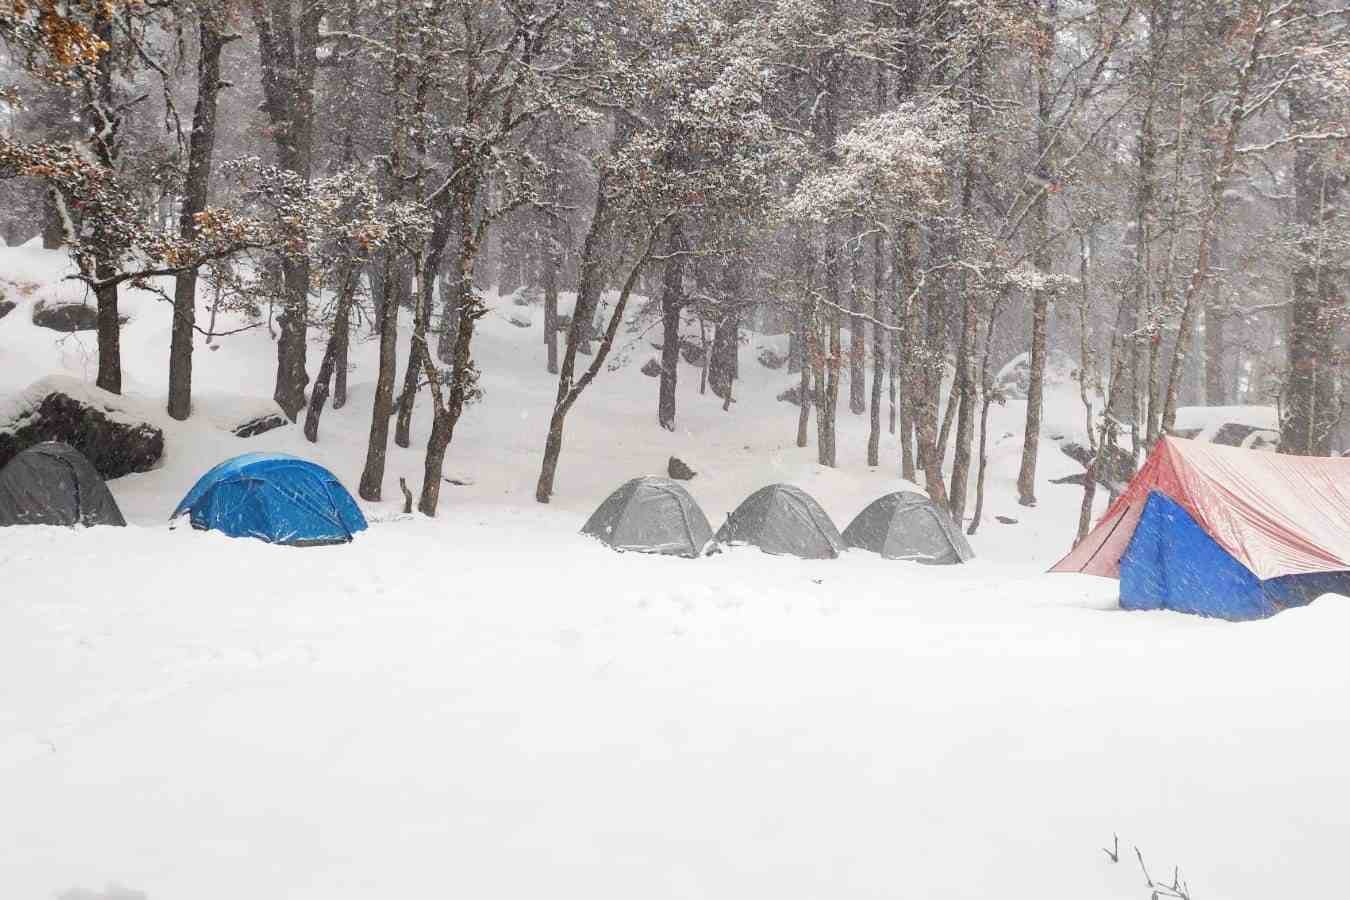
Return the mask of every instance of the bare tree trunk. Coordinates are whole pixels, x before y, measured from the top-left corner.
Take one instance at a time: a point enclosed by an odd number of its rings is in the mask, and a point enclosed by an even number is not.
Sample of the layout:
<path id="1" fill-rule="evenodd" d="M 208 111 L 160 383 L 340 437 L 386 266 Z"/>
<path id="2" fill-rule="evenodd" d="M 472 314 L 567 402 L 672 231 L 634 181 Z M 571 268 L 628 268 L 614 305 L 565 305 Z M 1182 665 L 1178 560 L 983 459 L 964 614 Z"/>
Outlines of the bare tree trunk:
<path id="1" fill-rule="evenodd" d="M 459 267 L 459 253 L 452 253 L 450 264 L 443 267 L 441 274 L 441 294 L 442 312 L 438 337 L 437 357 L 444 364 L 453 364 L 455 338 L 458 332 L 458 323 L 460 292 L 463 275 Z"/>
<path id="2" fill-rule="evenodd" d="M 951 431 L 956 417 L 956 412 L 959 406 L 960 378 L 955 376 L 948 390 L 946 403 L 943 409 L 935 453 L 938 460 L 945 464 Z"/>
<path id="3" fill-rule="evenodd" d="M 1154 186 L 1157 148 L 1154 120 L 1164 59 L 1171 30 L 1173 0 L 1152 0 L 1148 7 L 1148 29 L 1147 84 L 1138 140 L 1138 171 L 1135 201 L 1135 230 L 1136 241 L 1133 279 L 1134 299 L 1134 335 L 1131 345 L 1132 422 L 1131 426 L 1132 452 L 1136 468 L 1140 465 L 1148 438 L 1148 386 L 1147 361 L 1152 343 L 1153 324 L 1151 320 L 1151 249 L 1157 213 Z"/>
<path id="4" fill-rule="evenodd" d="M 44 191 L 43 218 L 41 233 L 41 240 L 43 249 L 53 250 L 62 248 L 65 244 L 66 237 L 64 224 L 59 209 L 59 200 L 57 196 L 55 187 L 49 187 Z"/>
<path id="5" fill-rule="evenodd" d="M 197 233 L 196 217 L 207 207 L 210 170 L 214 150 L 217 98 L 221 86 L 220 73 L 221 52 L 227 40 L 210 10 L 203 9 L 200 14 L 199 31 L 198 83 L 179 223 L 179 235 L 186 240 L 192 239 Z M 195 268 L 178 274 L 175 283 L 169 364 L 167 411 L 173 419 L 184 420 L 189 417 L 191 408 L 192 359 L 195 317 L 195 302 L 198 273 Z"/>
<path id="6" fill-rule="evenodd" d="M 389 421 L 394 411 L 394 384 L 397 374 L 397 329 L 399 297 L 390 269 L 394 254 L 387 254 L 384 261 L 385 291 L 380 315 L 383 325 L 380 334 L 378 371 L 372 409 L 372 416 L 366 460 L 358 491 L 363 500 L 376 501 L 381 499 L 389 430 Z"/>
<path id="7" fill-rule="evenodd" d="M 743 272 L 740 262 L 730 261 L 725 266 L 722 288 L 722 308 L 715 327 L 711 350 L 708 356 L 708 380 L 713 393 L 727 402 L 728 409 L 732 391 L 732 385 L 738 373 L 740 299 Z"/>
<path id="8" fill-rule="evenodd" d="M 541 244 L 539 253 L 544 300 L 544 340 L 547 350 L 547 371 L 551 374 L 558 374 L 558 293 L 559 245 L 556 221 L 550 215 L 540 230 Z"/>
<path id="9" fill-rule="evenodd" d="M 802 363 L 799 373 L 799 411 L 796 438 L 796 445 L 800 448 L 807 448 L 809 441 L 809 429 L 810 415 L 813 404 L 812 374 L 816 366 L 811 353 L 816 342 L 810 336 L 815 327 L 815 318 L 814 303 L 808 300 L 803 302 L 803 307 L 799 317 L 801 324 L 799 329 Z"/>
<path id="10" fill-rule="evenodd" d="M 354 297 L 354 280 L 359 277 L 357 266 L 348 262 L 342 271 L 333 328 L 312 392 L 303 428 L 305 436 L 310 442 L 317 442 L 320 420 L 334 374 L 341 373 L 341 383 L 345 395 L 346 348 L 350 326 L 350 312 Z M 335 400 L 334 407 L 338 409 L 339 405 Z"/>
<path id="11" fill-rule="evenodd" d="M 987 446 L 988 417 L 991 405 L 995 399 L 995 387 L 990 371 L 990 361 L 992 346 L 992 339 L 1001 303 L 1006 295 L 1006 289 L 993 300 L 990 309 L 981 361 L 981 403 L 978 471 L 976 481 L 976 501 L 970 524 L 967 529 L 967 534 L 974 535 L 980 526 L 983 515 L 987 466 L 988 461 Z"/>
<path id="12" fill-rule="evenodd" d="M 832 468 L 837 465 L 837 448 L 836 431 L 839 384 L 842 365 L 842 352 L 840 320 L 838 255 L 834 229 L 826 226 L 824 237 L 824 307 L 825 325 L 828 331 L 828 355 L 818 347 L 813 355 L 817 360 L 815 378 L 819 395 L 816 404 L 818 463 Z"/>
<path id="13" fill-rule="evenodd" d="M 431 313 L 435 301 L 434 290 L 434 275 L 439 265 L 439 260 L 429 261 L 414 287 L 417 299 L 414 314 L 414 328 L 409 347 L 407 366 L 398 406 L 394 440 L 397 446 L 408 448 L 411 443 L 411 423 L 423 366 L 423 355 L 428 352 L 428 341 Z M 428 271 L 433 278 L 426 278 Z M 417 269 L 424 269 L 419 265 Z"/>
<path id="14" fill-rule="evenodd" d="M 118 304 L 118 285 L 112 284 L 98 287 L 95 291 L 97 304 L 96 332 L 98 343 L 98 370 L 96 380 L 97 387 L 115 394 L 121 394 L 122 380 L 120 345 L 120 318 Z M 100 262 L 96 269 L 96 277 L 100 279 L 113 278 L 117 273 L 117 269 Z"/>
<path id="15" fill-rule="evenodd" d="M 1033 309 L 1032 337 L 1026 420 L 1022 457 L 1018 480 L 1019 503 L 1024 506 L 1036 506 L 1035 483 L 1043 406 L 1044 376 L 1048 352 L 1049 297 L 1045 289 L 1036 289 L 1032 291 Z M 1041 184 L 1050 184 L 1052 177 L 1051 155 L 1053 99 L 1051 75 L 1058 0 L 1045 0 L 1045 7 L 1039 24 L 1035 60 L 1037 91 L 1037 177 Z M 1047 190 L 1038 190 L 1032 213 L 1029 240 L 1032 245 L 1032 261 L 1038 273 L 1047 277 L 1051 271 L 1051 257 Z"/>
<path id="16" fill-rule="evenodd" d="M 348 312 L 347 327 L 341 330 L 335 335 L 337 342 L 334 363 L 334 382 L 332 407 L 336 410 L 344 407 L 347 401 L 350 335 L 350 306 L 354 301 L 354 297 L 348 301 Z M 358 272 L 355 277 L 360 277 Z"/>
<path id="17" fill-rule="evenodd" d="M 885 379 L 887 359 L 886 349 L 891 339 L 883 324 L 886 320 L 886 306 L 883 300 L 885 271 L 883 252 L 883 239 L 879 229 L 873 235 L 872 244 L 873 268 L 873 292 L 871 308 L 873 321 L 873 356 L 867 465 L 874 468 L 880 465 L 879 448 L 881 429 L 881 412 L 883 383 Z M 892 399 L 892 424 L 894 419 L 894 404 Z M 895 383 L 892 379 L 892 392 Z"/>
<path id="18" fill-rule="evenodd" d="M 384 289 L 379 308 L 380 327 L 379 361 L 366 459 L 358 490 L 361 498 L 371 502 L 381 500 L 387 455 L 389 420 L 394 410 L 394 385 L 397 375 L 397 342 L 399 299 L 397 272 L 397 254 L 392 246 L 384 251 L 381 275 Z M 410 76 L 408 56 L 404 52 L 407 26 L 405 5 L 400 1 L 394 12 L 394 67 L 391 74 L 393 104 L 389 143 L 390 201 L 396 201 L 402 198 L 404 167 L 404 141 L 408 126 L 405 114 L 405 90 Z"/>
<path id="19" fill-rule="evenodd" d="M 1288 329 L 1288 371 L 1284 413 L 1281 425 L 1281 452 L 1297 455 L 1326 456 L 1331 454 L 1333 433 L 1341 415 L 1341 403 L 1337 401 L 1336 331 L 1343 324 L 1337 267 L 1329 263 L 1325 245 L 1336 230 L 1346 178 L 1327 164 L 1318 148 L 1302 143 L 1296 146 L 1294 165 L 1295 220 L 1300 233 L 1297 260 L 1292 275 L 1292 299 Z M 1294 132 L 1310 130 L 1319 117 L 1318 100 L 1306 86 L 1289 91 L 1290 127 Z"/>
<path id="20" fill-rule="evenodd" d="M 935 504 L 946 508 L 950 500 L 942 476 L 943 456 L 939 451 L 939 402 L 945 366 L 944 353 L 946 330 L 944 311 L 945 285 L 934 290 L 925 306 L 926 320 L 915 324 L 923 324 L 924 340 L 918 373 L 919 397 L 915 413 L 917 445 L 917 466 L 924 474 L 924 487 Z"/>
<path id="21" fill-rule="evenodd" d="M 975 373 L 980 308 L 979 297 L 982 286 L 977 290 L 971 290 L 969 274 L 962 268 L 958 276 L 961 306 L 961 326 L 954 379 L 958 402 L 956 443 L 951 481 L 950 512 L 958 527 L 964 518 L 974 437 L 975 408 L 978 401 L 978 389 Z M 984 126 L 979 104 L 973 98 L 984 91 L 984 60 L 986 49 L 982 41 L 975 47 L 971 81 L 972 98 L 968 103 L 967 117 L 968 127 L 972 136 L 978 135 Z M 978 170 L 976 148 L 967 146 L 963 165 L 961 199 L 962 224 L 972 219 L 974 191 Z M 964 253 L 964 241 L 957 240 L 958 252 Z"/>
<path id="22" fill-rule="evenodd" d="M 663 336 L 658 402 L 658 424 L 668 431 L 675 431 L 676 405 L 676 393 L 680 355 L 680 325 L 684 299 L 683 283 L 685 263 L 685 245 L 681 224 L 677 219 L 671 227 L 667 242 L 667 259 L 665 264 L 661 305 L 662 312 Z"/>
<path id="23" fill-rule="evenodd" d="M 850 379 L 850 412 L 857 416 L 866 412 L 866 325 L 862 313 L 865 307 L 864 297 L 866 293 L 862 280 L 863 231 L 864 223 L 861 218 L 854 216 L 852 223 L 849 251 L 850 259 L 850 339 L 849 365 Z"/>
<path id="24" fill-rule="evenodd" d="M 554 409 L 550 418 L 540 476 L 536 489 L 536 502 L 549 503 L 552 495 L 561 452 L 566 415 L 586 388 L 601 370 L 615 340 L 633 289 L 651 256 L 660 231 L 659 227 L 649 233 L 645 248 L 635 261 L 626 278 L 590 365 L 574 382 L 575 367 L 579 341 L 569 340 L 562 365 Z M 593 312 L 598 303 L 602 277 L 600 256 L 602 239 L 609 228 L 605 180 L 602 176 L 598 187 L 593 220 L 584 243 L 580 265 L 577 310 Z M 570 328 L 574 334 L 590 320 L 574 316 Z"/>
<path id="25" fill-rule="evenodd" d="M 263 93 L 263 108 L 269 118 L 279 166 L 307 182 L 310 178 L 314 132 L 314 85 L 318 67 L 317 50 L 325 5 L 317 2 L 301 8 L 298 22 L 290 0 L 257 0 L 253 5 L 253 18 L 258 31 Z M 309 271 L 308 256 L 289 254 L 282 259 L 283 309 L 278 321 L 281 330 L 277 344 L 277 366 L 274 398 L 293 421 L 305 404 Z"/>
<path id="26" fill-rule="evenodd" d="M 811 349 L 814 343 L 811 337 L 816 328 L 815 317 L 814 283 L 815 267 L 808 242 L 799 238 L 795 243 L 798 264 L 801 268 L 803 291 L 797 306 L 795 329 L 799 362 L 799 412 L 796 437 L 796 447 L 803 448 L 808 447 L 810 414 L 813 402 L 812 383 L 812 373 L 815 363 L 811 356 Z"/>
<path id="27" fill-rule="evenodd" d="M 915 358 L 915 347 L 919 340 L 920 306 L 917 300 L 917 272 L 919 256 L 919 230 L 916 222 L 904 221 L 899 225 L 895 259 L 898 300 L 897 317 L 901 328 L 897 350 L 897 364 L 900 375 L 897 396 L 900 414 L 901 478 L 917 483 L 915 437 L 918 406 L 923 393 L 921 386 L 922 370 Z"/>
<path id="28" fill-rule="evenodd" d="M 94 156 L 102 166 L 111 171 L 115 168 L 119 152 L 118 133 L 121 122 L 114 100 L 111 52 L 101 53 L 95 67 L 95 75 L 88 109 Z M 119 292 L 118 285 L 105 283 L 95 288 L 97 307 L 96 331 L 98 350 L 98 366 L 96 385 L 100 388 L 116 394 L 121 392 L 120 318 L 118 306 Z M 93 275 L 101 282 L 114 278 L 118 273 L 116 251 L 108 247 L 112 240 L 101 227 L 96 227 L 93 242 L 98 249 L 93 255 Z M 96 7 L 93 30 L 96 37 L 111 48 L 113 39 L 112 8 L 101 5 Z"/>
<path id="29" fill-rule="evenodd" d="M 1202 289 L 1209 275 L 1212 246 L 1219 221 L 1224 189 L 1234 170 L 1237 143 L 1246 114 L 1246 105 L 1255 71 L 1260 62 L 1261 51 L 1272 21 L 1270 11 L 1272 0 L 1256 0 L 1256 18 L 1242 67 L 1239 71 L 1216 170 L 1212 174 L 1206 203 L 1200 227 L 1194 263 L 1185 291 L 1182 315 L 1170 370 L 1161 427 L 1164 432 L 1170 432 L 1175 421 L 1178 398 Z"/>

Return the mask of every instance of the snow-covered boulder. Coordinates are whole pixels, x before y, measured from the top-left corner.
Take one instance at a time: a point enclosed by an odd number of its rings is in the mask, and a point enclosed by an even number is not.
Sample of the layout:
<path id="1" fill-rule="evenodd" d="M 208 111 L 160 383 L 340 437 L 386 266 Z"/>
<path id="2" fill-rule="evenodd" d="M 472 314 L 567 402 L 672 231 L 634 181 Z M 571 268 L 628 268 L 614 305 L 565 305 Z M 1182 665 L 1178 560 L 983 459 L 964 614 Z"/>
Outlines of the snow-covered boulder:
<path id="1" fill-rule="evenodd" d="M 644 363 L 640 369 L 641 373 L 649 377 L 656 377 L 661 374 L 662 368 L 660 361 L 655 358 L 651 358 Z"/>
<path id="2" fill-rule="evenodd" d="M 1018 399 L 1025 399 L 1030 384 L 1030 354 L 1025 352 L 1014 357 L 999 370 L 994 379 L 995 384 L 1005 398 Z M 1074 378 L 1074 364 L 1067 356 L 1053 352 L 1047 362 L 1045 376 L 1047 385 L 1066 384 Z"/>
<path id="3" fill-rule="evenodd" d="M 782 392 L 777 395 L 777 400 L 799 406 L 801 405 L 801 396 L 802 392 L 800 383 L 795 383 Z M 811 402 L 815 403 L 817 396 L 813 387 L 810 392 L 810 396 Z"/>
<path id="4" fill-rule="evenodd" d="M 1128 450 L 1120 447 L 1107 447 L 1097 465 L 1096 479 L 1099 484 L 1117 492 L 1121 492 L 1134 474 L 1134 463 L 1132 455 Z M 1093 453 L 1090 448 L 1072 440 L 1066 440 L 1059 445 L 1062 452 L 1076 461 L 1086 469 L 1092 461 Z M 1085 473 L 1068 478 L 1058 479 L 1058 483 L 1081 483 Z"/>
<path id="5" fill-rule="evenodd" d="M 787 356 L 778 354 L 772 347 L 762 347 L 756 357 L 758 362 L 766 368 L 773 370 L 780 370 L 788 361 Z"/>
<path id="6" fill-rule="evenodd" d="M 55 376 L 38 381 L 17 395 L 0 401 L 0 468 L 25 448 L 41 442 L 53 440 L 68 443 L 86 456 L 103 478 L 108 479 L 152 469 L 164 453 L 164 432 L 153 421 L 156 415 L 144 409 L 139 401 L 118 396 L 64 376 Z"/>
<path id="7" fill-rule="evenodd" d="M 34 305 L 32 316 L 33 323 L 38 326 L 61 332 L 91 331 L 97 329 L 97 309 L 93 305 L 82 303 L 50 303 L 40 301 Z M 118 320 L 124 324 L 129 320 L 124 314 Z"/>
<path id="8" fill-rule="evenodd" d="M 270 398 L 261 398 L 224 394 L 200 393 L 194 396 L 192 404 L 192 419 L 204 418 L 217 428 L 241 438 L 249 438 L 292 424 L 281 408 Z"/>
<path id="9" fill-rule="evenodd" d="M 701 342 L 686 338 L 681 338 L 680 343 L 680 354 L 687 364 L 699 366 L 703 365 L 705 352 Z"/>

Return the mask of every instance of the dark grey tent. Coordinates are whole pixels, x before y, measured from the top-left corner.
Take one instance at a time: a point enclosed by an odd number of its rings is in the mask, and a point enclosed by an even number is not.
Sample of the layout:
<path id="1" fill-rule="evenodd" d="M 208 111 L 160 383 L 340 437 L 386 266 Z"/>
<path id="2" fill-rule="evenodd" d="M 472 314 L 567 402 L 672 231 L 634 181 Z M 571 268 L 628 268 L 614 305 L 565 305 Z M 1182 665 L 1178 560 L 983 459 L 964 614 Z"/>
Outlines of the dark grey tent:
<path id="1" fill-rule="evenodd" d="M 753 545 L 768 553 L 790 555 L 811 559 L 836 559 L 846 548 L 837 528 L 823 509 L 810 495 L 792 485 L 776 484 L 758 490 L 741 503 L 729 516 L 717 535 L 718 541 L 725 543 L 743 543 Z"/>
<path id="2" fill-rule="evenodd" d="M 125 521 L 114 499 L 102 479 L 87 459 L 70 445 L 57 442 L 44 442 L 28 448 L 17 455 L 0 472 L 0 526 L 29 524 L 50 525 L 126 525 Z"/>
<path id="3" fill-rule="evenodd" d="M 651 476 L 632 479 L 613 492 L 583 525 L 582 533 L 594 536 L 615 549 L 691 557 L 701 556 L 713 543 L 712 530 L 703 512 L 685 488 L 672 480 Z"/>
<path id="4" fill-rule="evenodd" d="M 911 560 L 927 564 L 957 564 L 971 559 L 974 555 L 968 543 L 947 512 L 920 493 L 904 491 L 886 495 L 872 503 L 861 512 L 844 531 L 843 537 L 848 546 L 870 550 L 890 559 Z"/>

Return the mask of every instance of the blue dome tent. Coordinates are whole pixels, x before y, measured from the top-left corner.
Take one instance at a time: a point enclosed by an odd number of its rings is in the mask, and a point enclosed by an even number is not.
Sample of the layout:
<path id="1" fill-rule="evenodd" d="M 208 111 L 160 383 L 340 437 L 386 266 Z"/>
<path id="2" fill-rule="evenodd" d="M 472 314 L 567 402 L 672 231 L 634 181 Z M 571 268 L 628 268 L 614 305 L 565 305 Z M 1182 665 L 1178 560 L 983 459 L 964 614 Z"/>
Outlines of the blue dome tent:
<path id="1" fill-rule="evenodd" d="M 317 545 L 349 542 L 355 533 L 368 527 L 364 516 L 349 493 L 328 470 L 312 462 L 284 454 L 257 452 L 238 456 L 221 463 L 203 475 L 178 505 L 170 519 L 188 514 L 193 528 L 217 530 L 234 537 L 253 537 L 273 543 L 293 545 Z"/>

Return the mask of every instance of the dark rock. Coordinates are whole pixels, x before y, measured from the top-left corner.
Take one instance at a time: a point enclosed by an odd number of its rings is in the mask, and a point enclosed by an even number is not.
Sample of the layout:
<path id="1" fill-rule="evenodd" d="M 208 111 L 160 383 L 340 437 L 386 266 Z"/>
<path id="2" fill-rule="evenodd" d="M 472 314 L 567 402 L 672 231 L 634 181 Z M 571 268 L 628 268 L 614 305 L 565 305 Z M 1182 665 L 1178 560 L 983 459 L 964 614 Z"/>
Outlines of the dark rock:
<path id="1" fill-rule="evenodd" d="M 677 480 L 691 480 L 697 473 L 681 460 L 674 456 L 670 456 L 668 463 L 668 474 L 670 478 Z"/>
<path id="2" fill-rule="evenodd" d="M 1134 463 L 1132 455 L 1127 451 L 1118 447 L 1107 447 L 1097 465 L 1096 479 L 1098 483 L 1118 494 L 1134 475 Z M 1067 441 L 1060 444 L 1060 448 L 1063 453 L 1076 461 L 1086 469 L 1092 461 L 1093 450 L 1074 441 Z"/>
<path id="3" fill-rule="evenodd" d="M 777 395 L 777 400 L 799 406 L 801 405 L 801 388 L 800 384 L 795 384 Z M 817 395 L 813 387 L 809 395 L 810 402 L 815 403 L 817 399 Z"/>
<path id="4" fill-rule="evenodd" d="M 26 408 L 13 420 L 0 423 L 0 468 L 21 451 L 42 441 L 62 441 L 76 448 L 88 459 L 103 478 L 108 479 L 151 469 L 164 453 L 164 436 L 160 429 L 146 422 L 132 424 L 112 419 L 105 410 L 55 390 Z"/>
<path id="5" fill-rule="evenodd" d="M 680 354 L 687 364 L 698 366 L 703 365 L 705 354 L 702 344 L 691 339 L 681 339 L 680 344 Z"/>
<path id="6" fill-rule="evenodd" d="M 657 359 L 652 358 L 642 365 L 640 371 L 645 375 L 649 377 L 656 377 L 660 375 L 662 371 L 661 363 Z"/>
<path id="7" fill-rule="evenodd" d="M 97 310 L 95 306 L 79 303 L 65 303 L 50 305 L 40 301 L 34 307 L 32 320 L 35 325 L 62 332 L 92 331 L 97 329 Z M 120 323 L 125 324 L 129 319 L 125 315 L 118 318 Z"/>
<path id="8" fill-rule="evenodd" d="M 513 297 L 512 302 L 514 306 L 525 307 L 531 305 L 531 300 L 529 295 L 525 293 L 518 293 Z"/>
<path id="9" fill-rule="evenodd" d="M 242 438 L 253 437 L 284 426 L 291 423 L 284 415 L 272 413 L 253 418 L 233 428 L 232 433 L 236 436 Z"/>
<path id="10" fill-rule="evenodd" d="M 2 319 L 11 311 L 16 308 L 15 302 L 7 300 L 0 299 L 0 319 Z"/>
<path id="11" fill-rule="evenodd" d="M 573 316 L 561 314 L 557 316 L 557 327 L 560 332 L 566 332 L 570 327 Z"/>
<path id="12" fill-rule="evenodd" d="M 1007 516 L 999 515 L 995 515 L 995 520 L 1003 524 L 1017 524 L 1019 520 Z"/>
<path id="13" fill-rule="evenodd" d="M 785 366 L 788 360 L 786 355 L 780 355 L 769 347 L 763 347 L 757 355 L 757 361 L 762 365 L 772 370 L 777 370 Z"/>
<path id="14" fill-rule="evenodd" d="M 532 322 L 527 318 L 516 315 L 511 315 L 508 320 L 513 326 L 524 329 L 532 327 Z"/>

